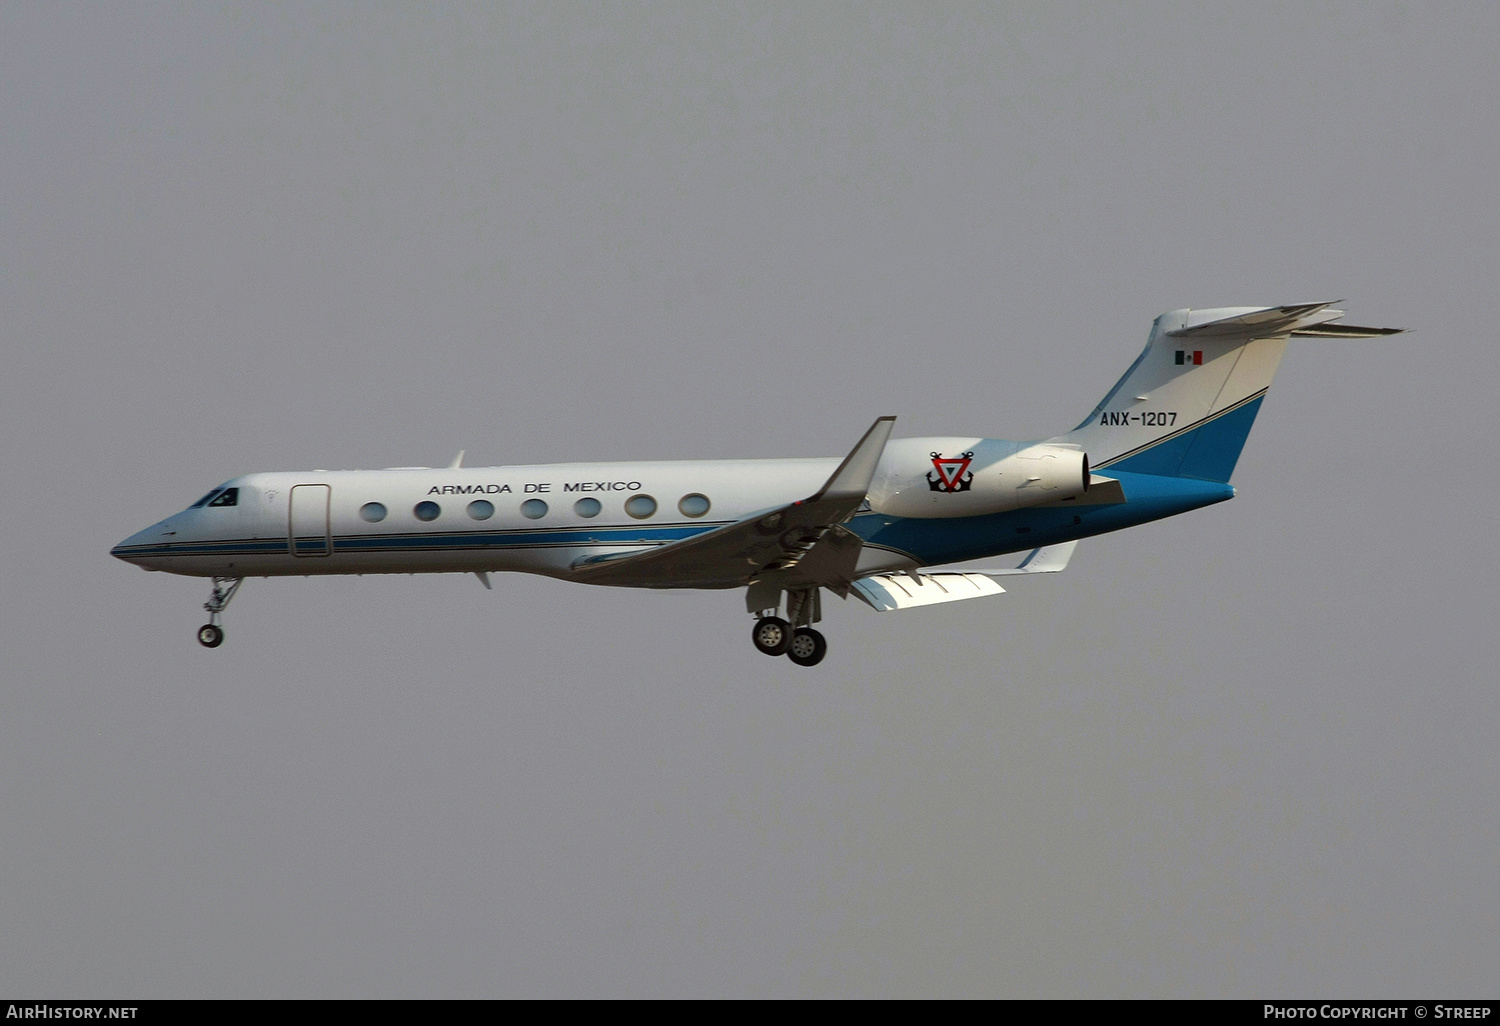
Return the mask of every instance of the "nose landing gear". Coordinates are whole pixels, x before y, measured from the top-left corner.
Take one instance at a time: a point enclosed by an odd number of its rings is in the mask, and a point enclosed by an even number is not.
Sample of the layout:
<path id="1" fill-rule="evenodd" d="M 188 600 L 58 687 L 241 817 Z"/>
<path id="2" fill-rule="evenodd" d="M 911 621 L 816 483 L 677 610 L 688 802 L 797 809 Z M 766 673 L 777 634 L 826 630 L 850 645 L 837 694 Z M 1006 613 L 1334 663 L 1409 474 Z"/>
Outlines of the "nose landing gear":
<path id="1" fill-rule="evenodd" d="M 209 622 L 198 629 L 197 636 L 199 643 L 207 648 L 218 648 L 224 640 L 224 632 L 219 623 L 220 616 L 234 596 L 242 583 L 244 578 L 232 578 L 214 577 L 211 598 L 203 605 L 210 617 Z"/>

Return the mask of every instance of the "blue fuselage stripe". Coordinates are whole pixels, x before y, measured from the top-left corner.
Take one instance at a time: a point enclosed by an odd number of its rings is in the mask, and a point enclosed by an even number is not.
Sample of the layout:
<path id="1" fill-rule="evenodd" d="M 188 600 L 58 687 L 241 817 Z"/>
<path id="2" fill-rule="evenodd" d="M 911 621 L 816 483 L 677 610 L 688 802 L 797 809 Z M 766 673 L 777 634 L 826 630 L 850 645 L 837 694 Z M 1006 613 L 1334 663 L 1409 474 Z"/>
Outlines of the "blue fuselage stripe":
<path id="1" fill-rule="evenodd" d="M 369 552 L 402 552 L 439 549 L 444 550 L 514 548 L 619 544 L 649 544 L 680 540 L 723 526 L 720 522 L 660 527 L 633 527 L 557 530 L 524 529 L 511 531 L 457 532 L 426 534 L 338 536 L 331 539 L 335 553 Z M 111 553 L 121 556 L 173 556 L 285 554 L 289 551 L 288 539 L 247 539 L 118 546 Z M 299 537 L 295 540 L 298 551 L 327 551 L 329 540 L 322 536 Z"/>

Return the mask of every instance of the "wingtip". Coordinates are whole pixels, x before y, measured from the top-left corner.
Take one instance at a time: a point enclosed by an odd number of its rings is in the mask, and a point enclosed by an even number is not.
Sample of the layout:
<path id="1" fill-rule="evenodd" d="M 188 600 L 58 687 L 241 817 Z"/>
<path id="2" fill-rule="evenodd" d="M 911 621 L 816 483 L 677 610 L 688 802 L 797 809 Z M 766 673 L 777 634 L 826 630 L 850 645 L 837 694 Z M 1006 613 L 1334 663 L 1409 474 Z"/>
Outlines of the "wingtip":
<path id="1" fill-rule="evenodd" d="M 811 498 L 818 499 L 837 494 L 857 494 L 862 498 L 867 492 L 877 464 L 889 439 L 896 416 L 883 416 L 878 417 L 820 490 Z"/>

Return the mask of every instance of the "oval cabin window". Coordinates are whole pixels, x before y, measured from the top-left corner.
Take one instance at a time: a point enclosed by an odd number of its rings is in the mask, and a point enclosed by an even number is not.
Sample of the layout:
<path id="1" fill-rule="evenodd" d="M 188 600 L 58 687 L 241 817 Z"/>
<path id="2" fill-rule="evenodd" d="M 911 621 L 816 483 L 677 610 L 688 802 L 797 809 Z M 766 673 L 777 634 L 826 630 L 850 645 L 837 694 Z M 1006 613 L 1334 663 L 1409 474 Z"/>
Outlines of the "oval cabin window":
<path id="1" fill-rule="evenodd" d="M 700 493 L 692 493 L 682 497 L 678 504 L 679 511 L 687 517 L 696 518 L 704 516 L 711 507 L 710 500 L 704 495 Z"/>

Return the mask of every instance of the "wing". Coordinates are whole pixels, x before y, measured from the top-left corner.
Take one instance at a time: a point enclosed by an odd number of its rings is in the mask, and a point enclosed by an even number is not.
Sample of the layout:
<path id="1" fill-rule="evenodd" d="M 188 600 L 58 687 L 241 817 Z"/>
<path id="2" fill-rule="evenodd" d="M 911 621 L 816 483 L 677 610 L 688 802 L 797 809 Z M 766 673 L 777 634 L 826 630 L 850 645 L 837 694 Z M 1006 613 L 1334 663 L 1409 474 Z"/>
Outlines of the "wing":
<path id="1" fill-rule="evenodd" d="M 747 584 L 758 575 L 775 571 L 786 586 L 825 586 L 843 595 L 853 581 L 861 540 L 840 525 L 854 513 L 864 499 L 896 418 L 879 417 L 818 493 L 802 500 L 765 510 L 723 527 L 663 546 L 616 555 L 586 557 L 574 563 L 572 579 L 592 584 L 669 588 L 716 588 Z"/>

